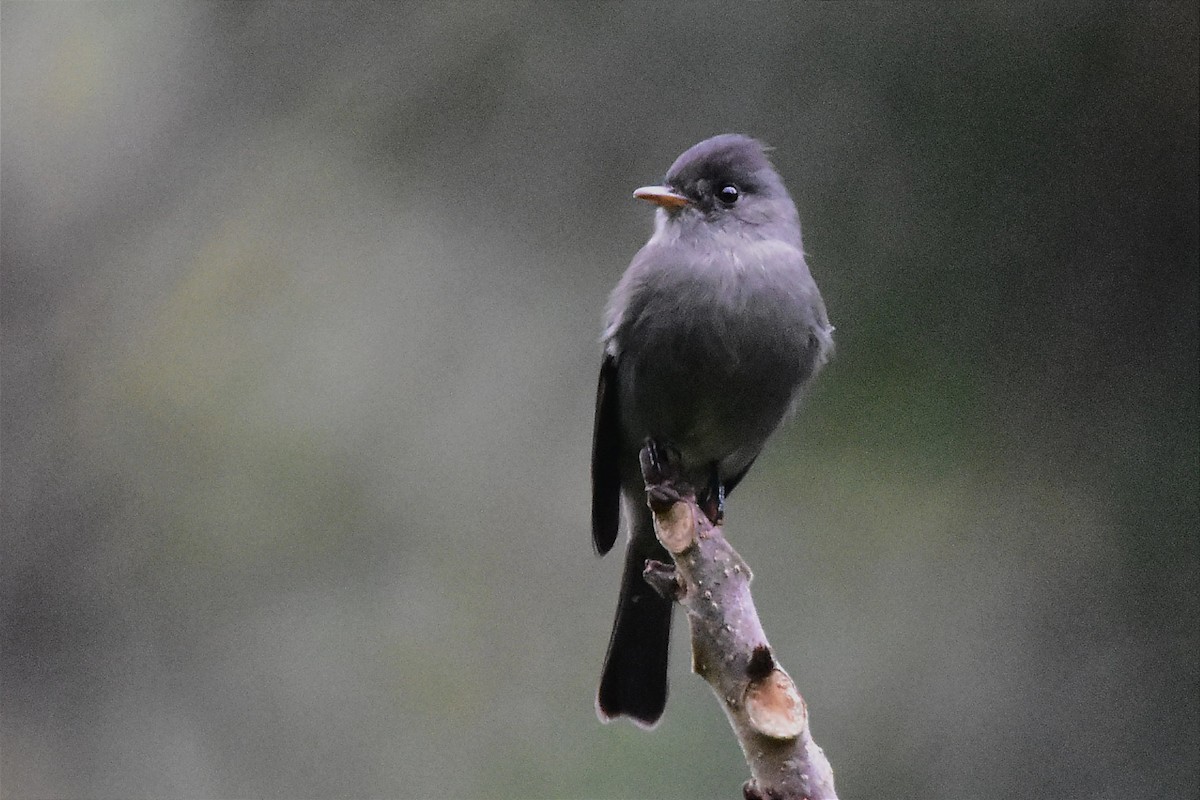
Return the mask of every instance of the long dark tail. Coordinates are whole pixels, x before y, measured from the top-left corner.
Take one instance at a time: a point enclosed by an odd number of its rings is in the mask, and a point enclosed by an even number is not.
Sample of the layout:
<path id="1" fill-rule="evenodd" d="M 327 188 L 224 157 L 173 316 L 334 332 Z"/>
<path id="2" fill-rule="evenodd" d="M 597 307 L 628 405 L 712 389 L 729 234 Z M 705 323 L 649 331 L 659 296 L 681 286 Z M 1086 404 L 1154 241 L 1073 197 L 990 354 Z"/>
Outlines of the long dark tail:
<path id="1" fill-rule="evenodd" d="M 597 697 L 597 711 L 602 720 L 609 721 L 623 715 L 628 716 L 641 726 L 652 727 L 662 717 L 668 693 L 667 674 L 672 603 L 658 595 L 643 578 L 645 559 L 652 558 L 669 563 L 669 556 L 655 539 L 648 509 L 639 509 L 626 558 L 618 606 Z"/>

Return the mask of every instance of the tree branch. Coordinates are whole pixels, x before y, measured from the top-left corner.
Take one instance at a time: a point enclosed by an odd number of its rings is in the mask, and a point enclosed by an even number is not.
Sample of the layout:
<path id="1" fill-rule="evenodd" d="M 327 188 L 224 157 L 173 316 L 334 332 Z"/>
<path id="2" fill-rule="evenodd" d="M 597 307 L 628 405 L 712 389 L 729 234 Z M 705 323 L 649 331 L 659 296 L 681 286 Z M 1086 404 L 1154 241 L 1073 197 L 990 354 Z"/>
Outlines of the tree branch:
<path id="1" fill-rule="evenodd" d="M 674 566 L 647 561 L 644 578 L 664 596 L 676 600 L 686 611 L 691 630 L 694 672 L 707 681 L 722 704 L 743 751 L 752 776 L 742 787 L 746 800 L 836 800 L 832 768 L 810 733 L 806 706 L 790 677 L 774 658 L 756 612 L 749 588 L 752 576 L 748 566 L 698 506 L 693 489 L 682 482 L 677 466 L 650 442 L 640 455 L 649 504 L 654 513 L 656 535 L 673 558 Z"/>

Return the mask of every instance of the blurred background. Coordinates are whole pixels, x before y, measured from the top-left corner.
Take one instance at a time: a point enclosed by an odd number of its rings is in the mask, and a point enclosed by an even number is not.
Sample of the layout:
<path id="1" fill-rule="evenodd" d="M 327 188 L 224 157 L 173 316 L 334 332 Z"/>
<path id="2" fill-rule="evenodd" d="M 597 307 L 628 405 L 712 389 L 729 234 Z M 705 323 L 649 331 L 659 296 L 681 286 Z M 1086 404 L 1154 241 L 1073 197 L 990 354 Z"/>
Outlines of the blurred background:
<path id="1" fill-rule="evenodd" d="M 730 504 L 727 532 L 756 572 L 755 596 L 777 652 L 800 686 L 844 797 L 1186 798 L 1200 785 L 1198 431 L 1197 8 L 1191 3 L 1105 5 L 779 4 L 86 4 L 4 2 L 2 14 L 2 705 L 0 779 L 5 797 L 736 798 L 747 770 L 718 705 L 689 669 L 686 629 L 677 617 L 669 712 L 655 733 L 596 722 L 592 700 L 615 604 L 620 559 L 594 557 L 588 533 L 589 457 L 600 314 L 608 292 L 651 229 L 652 211 L 629 192 L 660 178 L 679 151 L 716 132 L 743 131 L 765 139 L 800 208 L 808 253 L 837 329 L 838 351 L 797 419 L 770 447 Z"/>

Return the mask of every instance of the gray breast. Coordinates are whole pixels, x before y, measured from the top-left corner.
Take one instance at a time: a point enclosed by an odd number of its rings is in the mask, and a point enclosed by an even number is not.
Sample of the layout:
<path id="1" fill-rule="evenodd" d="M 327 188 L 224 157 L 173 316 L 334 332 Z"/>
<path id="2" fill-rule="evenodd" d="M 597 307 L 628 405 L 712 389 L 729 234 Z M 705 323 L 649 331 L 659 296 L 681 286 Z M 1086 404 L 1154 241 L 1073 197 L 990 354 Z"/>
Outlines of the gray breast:
<path id="1" fill-rule="evenodd" d="M 765 270 L 760 261 L 744 257 L 737 263 L 692 265 L 690 270 L 668 270 L 655 281 L 644 282 L 617 331 L 622 410 L 628 438 L 639 443 L 646 435 L 668 439 L 682 450 L 686 464 L 722 461 L 735 452 L 750 451 L 751 458 L 787 413 L 800 387 L 810 378 L 823 359 L 827 324 L 821 300 L 797 250 L 798 263 Z"/>

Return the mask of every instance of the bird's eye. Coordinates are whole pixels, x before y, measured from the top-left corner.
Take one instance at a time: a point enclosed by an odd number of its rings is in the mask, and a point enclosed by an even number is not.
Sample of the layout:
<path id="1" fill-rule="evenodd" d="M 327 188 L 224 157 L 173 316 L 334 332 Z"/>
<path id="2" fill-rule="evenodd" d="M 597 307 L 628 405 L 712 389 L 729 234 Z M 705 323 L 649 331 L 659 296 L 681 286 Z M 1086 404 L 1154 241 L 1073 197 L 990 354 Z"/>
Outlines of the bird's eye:
<path id="1" fill-rule="evenodd" d="M 717 198 L 725 205 L 730 206 L 734 204 L 740 197 L 740 193 L 737 187 L 731 184 L 727 184 L 720 187 L 716 194 Z"/>

